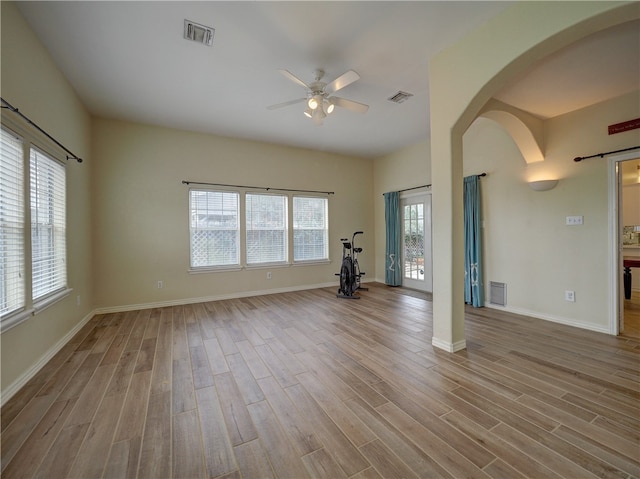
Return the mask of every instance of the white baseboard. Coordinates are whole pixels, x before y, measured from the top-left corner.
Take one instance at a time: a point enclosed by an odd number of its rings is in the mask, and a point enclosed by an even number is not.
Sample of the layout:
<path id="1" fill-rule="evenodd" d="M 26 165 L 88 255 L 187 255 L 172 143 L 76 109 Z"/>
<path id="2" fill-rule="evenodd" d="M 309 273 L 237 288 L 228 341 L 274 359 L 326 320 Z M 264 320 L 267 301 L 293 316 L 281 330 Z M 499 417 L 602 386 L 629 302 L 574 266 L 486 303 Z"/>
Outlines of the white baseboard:
<path id="1" fill-rule="evenodd" d="M 101 314 L 130 311 L 154 308 L 192 304 L 206 302 L 223 300 L 282 293 L 330 287 L 337 287 L 339 283 L 333 282 L 319 284 L 277 288 L 272 289 L 232 293 L 202 297 L 190 298 L 156 302 L 150 303 L 142 303 L 100 308 L 96 308 L 96 314 Z"/>
<path id="2" fill-rule="evenodd" d="M 485 307 L 520 315 L 527 316 L 552 322 L 569 326 L 606 334 L 612 334 L 608 326 L 601 326 L 583 322 L 577 321 L 573 319 L 538 312 L 525 309 L 508 307 L 504 307 L 497 305 L 486 303 Z"/>
<path id="3" fill-rule="evenodd" d="M 96 313 L 95 309 L 89 313 L 78 323 L 62 338 L 43 355 L 39 359 L 36 363 L 35 363 L 4 390 L 0 393 L 1 399 L 0 406 L 3 406 L 12 397 L 30 380 L 65 346 Z"/>
<path id="4" fill-rule="evenodd" d="M 432 336 L 432 345 L 447 352 L 452 353 L 462 350 L 466 348 L 466 340 L 463 340 L 452 343 L 440 339 Z"/>

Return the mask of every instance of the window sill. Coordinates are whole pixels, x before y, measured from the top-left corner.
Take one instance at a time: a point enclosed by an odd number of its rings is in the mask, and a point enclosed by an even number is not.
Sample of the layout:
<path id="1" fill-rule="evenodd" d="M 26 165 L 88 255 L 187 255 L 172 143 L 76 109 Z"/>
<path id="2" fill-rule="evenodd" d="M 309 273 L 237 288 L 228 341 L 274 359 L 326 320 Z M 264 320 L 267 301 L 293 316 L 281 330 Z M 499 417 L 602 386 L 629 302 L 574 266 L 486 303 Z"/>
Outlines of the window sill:
<path id="1" fill-rule="evenodd" d="M 34 312 L 34 309 L 27 309 L 14 312 L 8 316 L 2 319 L 0 326 L 0 332 L 4 333 L 9 330 L 26 320 L 33 316 Z"/>
<path id="2" fill-rule="evenodd" d="M 230 272 L 241 271 L 243 268 L 238 265 L 235 265 L 227 267 L 222 266 L 218 267 L 212 267 L 190 268 L 188 271 L 189 274 L 202 274 L 215 273 Z"/>
<path id="3" fill-rule="evenodd" d="M 3 333 L 13 328 L 31 317 L 40 313 L 49 307 L 67 297 L 74 289 L 67 288 L 40 299 L 34 304 L 32 308 L 17 311 L 2 319 L 0 325 L 0 332 Z"/>
<path id="4" fill-rule="evenodd" d="M 74 289 L 67 288 L 66 289 L 59 291 L 48 296 L 43 297 L 34 303 L 34 310 L 33 314 L 36 315 L 38 314 L 50 306 L 60 301 L 69 295 Z"/>
<path id="5" fill-rule="evenodd" d="M 320 260 L 310 260 L 298 261 L 294 261 L 293 266 L 310 266 L 314 265 L 331 264 L 332 262 L 331 260 L 327 259 L 322 259 Z"/>
<path id="6" fill-rule="evenodd" d="M 291 267 L 290 263 L 284 262 L 275 262 L 273 263 L 267 263 L 253 264 L 247 265 L 246 264 L 245 269 L 249 270 L 264 269 L 283 268 Z"/>

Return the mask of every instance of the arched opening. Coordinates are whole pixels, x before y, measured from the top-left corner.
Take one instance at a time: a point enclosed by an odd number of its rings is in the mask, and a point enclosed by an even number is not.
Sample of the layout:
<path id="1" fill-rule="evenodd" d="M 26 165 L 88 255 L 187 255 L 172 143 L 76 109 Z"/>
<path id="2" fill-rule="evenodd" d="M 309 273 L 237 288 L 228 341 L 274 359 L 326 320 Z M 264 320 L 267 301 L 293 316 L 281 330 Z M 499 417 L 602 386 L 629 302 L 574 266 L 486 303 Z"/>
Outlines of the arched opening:
<path id="1" fill-rule="evenodd" d="M 526 2 L 517 4 L 453 47 L 441 53 L 432 63 L 430 70 L 432 134 L 433 230 L 434 264 L 434 320 L 432 345 L 450 351 L 456 351 L 466 347 L 464 329 L 464 305 L 462 287 L 464 276 L 463 264 L 462 189 L 462 135 L 495 93 L 512 79 L 525 73 L 534 62 L 590 34 L 640 16 L 638 4 L 612 5 L 605 2 L 568 4 Z"/>

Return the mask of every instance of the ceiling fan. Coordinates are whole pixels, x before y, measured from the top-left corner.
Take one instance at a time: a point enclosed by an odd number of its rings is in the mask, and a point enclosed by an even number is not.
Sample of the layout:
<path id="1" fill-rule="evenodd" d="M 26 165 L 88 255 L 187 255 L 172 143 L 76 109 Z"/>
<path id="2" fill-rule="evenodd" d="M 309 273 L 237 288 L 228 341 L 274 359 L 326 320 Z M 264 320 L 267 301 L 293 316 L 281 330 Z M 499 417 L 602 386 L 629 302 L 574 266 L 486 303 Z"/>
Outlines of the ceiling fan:
<path id="1" fill-rule="evenodd" d="M 299 103 L 306 102 L 307 107 L 304 112 L 307 117 L 311 118 L 316 125 L 321 125 L 325 117 L 332 112 L 336 106 L 348 109 L 357 112 L 364 113 L 369 109 L 368 105 L 351 100 L 338 97 L 332 95 L 339 90 L 358 80 L 360 77 L 357 72 L 350 70 L 341 75 L 330 83 L 323 82 L 324 72 L 322 69 L 317 69 L 315 73 L 315 80 L 308 84 L 303 81 L 291 73 L 287 70 L 279 70 L 283 75 L 295 83 L 305 88 L 307 91 L 306 97 L 293 100 L 273 105 L 266 107 L 270 110 L 276 109 Z"/>

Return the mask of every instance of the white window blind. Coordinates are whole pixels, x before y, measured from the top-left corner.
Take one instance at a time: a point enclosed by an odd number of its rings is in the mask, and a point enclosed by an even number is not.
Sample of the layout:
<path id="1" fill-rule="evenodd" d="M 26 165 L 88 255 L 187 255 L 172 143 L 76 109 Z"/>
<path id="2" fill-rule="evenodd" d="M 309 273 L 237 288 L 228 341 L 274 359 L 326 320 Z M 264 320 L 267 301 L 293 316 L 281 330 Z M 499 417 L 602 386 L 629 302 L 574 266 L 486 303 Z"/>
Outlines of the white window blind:
<path id="1" fill-rule="evenodd" d="M 287 197 L 279 195 L 246 194 L 246 243 L 247 265 L 283 262 L 287 262 Z"/>
<path id="2" fill-rule="evenodd" d="M 1 129 L 0 148 L 0 315 L 4 316 L 25 306 L 25 290 L 24 269 L 25 261 L 24 252 L 25 218 L 23 189 L 24 181 L 23 152 L 23 142 L 9 131 Z"/>
<path id="3" fill-rule="evenodd" d="M 30 189 L 32 268 L 32 297 L 34 301 L 61 290 L 65 288 L 67 283 L 66 260 L 66 182 L 65 167 L 57 161 L 32 147 L 30 154 Z"/>
<path id="4" fill-rule="evenodd" d="M 293 229 L 294 261 L 303 261 L 324 260 L 328 260 L 328 200 L 324 198 L 294 196 L 293 201 Z"/>
<path id="5" fill-rule="evenodd" d="M 239 231 L 239 193 L 230 192 L 199 190 L 190 190 L 190 226 L 191 248 L 191 268 L 239 265 L 240 236 Z"/>

